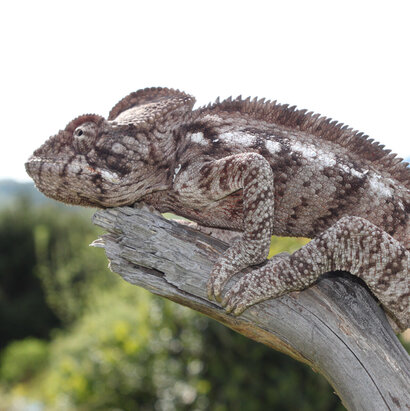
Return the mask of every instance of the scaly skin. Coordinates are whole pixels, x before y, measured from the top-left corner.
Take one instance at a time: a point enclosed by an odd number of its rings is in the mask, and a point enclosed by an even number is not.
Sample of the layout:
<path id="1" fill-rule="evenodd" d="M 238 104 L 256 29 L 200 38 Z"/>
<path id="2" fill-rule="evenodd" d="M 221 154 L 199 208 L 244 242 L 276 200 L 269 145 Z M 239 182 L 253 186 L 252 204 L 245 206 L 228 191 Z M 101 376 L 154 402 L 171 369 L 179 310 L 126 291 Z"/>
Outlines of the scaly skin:
<path id="1" fill-rule="evenodd" d="M 107 119 L 96 115 L 80 116 L 36 150 L 26 164 L 27 171 L 44 194 L 63 202 L 86 206 L 113 207 L 144 202 L 162 212 L 171 211 L 196 222 L 201 226 L 242 232 L 242 238 L 234 242 L 213 268 L 208 285 L 208 296 L 222 302 L 226 309 L 238 314 L 251 305 L 287 292 L 306 288 L 323 273 L 333 270 L 346 270 L 363 279 L 384 307 L 397 331 L 410 326 L 409 300 L 410 230 L 410 170 L 407 164 L 362 134 L 323 117 L 284 105 L 254 100 L 228 100 L 192 111 L 194 99 L 187 94 L 171 89 L 152 88 L 136 91 L 120 101 L 111 111 Z M 291 255 L 283 253 L 243 277 L 224 295 L 224 286 L 231 277 L 249 266 L 263 262 L 268 255 L 271 234 L 314 238 L 311 242 Z"/>

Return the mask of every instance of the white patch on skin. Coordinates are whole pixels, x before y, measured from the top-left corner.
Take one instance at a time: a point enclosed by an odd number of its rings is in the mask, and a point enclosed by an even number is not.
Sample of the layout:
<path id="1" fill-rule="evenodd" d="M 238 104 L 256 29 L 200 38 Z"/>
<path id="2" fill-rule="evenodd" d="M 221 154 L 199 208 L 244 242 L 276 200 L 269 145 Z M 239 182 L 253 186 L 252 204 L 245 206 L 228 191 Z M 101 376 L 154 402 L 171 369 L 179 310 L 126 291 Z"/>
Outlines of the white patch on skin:
<path id="1" fill-rule="evenodd" d="M 204 116 L 204 119 L 208 121 L 213 121 L 217 123 L 217 124 L 222 122 L 223 120 L 222 118 L 216 115 L 211 115 L 207 114 L 209 115 Z"/>
<path id="2" fill-rule="evenodd" d="M 331 153 L 321 152 L 320 153 L 318 156 L 319 162 L 325 166 L 328 167 L 333 167 L 335 166 L 337 162 L 335 158 Z"/>
<path id="3" fill-rule="evenodd" d="M 267 148 L 269 152 L 273 154 L 279 152 L 281 148 L 281 146 L 279 142 L 270 140 L 266 140 L 266 148 Z"/>
<path id="4" fill-rule="evenodd" d="M 317 158 L 318 156 L 317 151 L 312 148 L 311 146 L 304 144 L 300 142 L 296 142 L 291 145 L 291 149 L 300 153 L 305 157 L 310 159 Z"/>
<path id="5" fill-rule="evenodd" d="M 369 170 L 365 170 L 364 172 L 360 172 L 353 168 L 351 170 L 352 175 L 353 175 L 360 178 L 364 177 L 367 173 L 368 175 Z"/>
<path id="6" fill-rule="evenodd" d="M 220 137 L 226 144 L 234 146 L 243 146 L 248 147 L 252 145 L 256 141 L 256 137 L 252 135 L 239 132 L 228 132 L 220 134 Z"/>
<path id="7" fill-rule="evenodd" d="M 195 143 L 197 143 L 201 145 L 208 145 L 208 141 L 204 138 L 204 136 L 202 132 L 198 132 L 191 135 L 191 141 Z"/>
<path id="8" fill-rule="evenodd" d="M 102 177 L 106 180 L 117 185 L 120 181 L 117 174 L 116 173 L 105 170 L 101 170 L 100 172 Z"/>
<path id="9" fill-rule="evenodd" d="M 339 164 L 339 168 L 340 168 L 347 173 L 359 178 L 363 178 L 369 171 L 367 170 L 363 172 L 359 172 L 359 171 L 353 168 L 349 168 L 347 165 L 343 164 Z"/>
<path id="10" fill-rule="evenodd" d="M 369 180 L 370 187 L 376 194 L 381 195 L 387 197 L 391 197 L 393 193 L 392 194 L 392 189 L 385 185 L 380 175 L 372 175 L 370 179 Z"/>
<path id="11" fill-rule="evenodd" d="M 181 164 L 178 164 L 174 171 L 173 180 L 174 183 L 175 179 L 181 168 Z"/>
<path id="12" fill-rule="evenodd" d="M 75 173 L 81 172 L 82 168 L 77 162 L 73 162 L 71 165 L 70 170 L 70 172 Z"/>
<path id="13" fill-rule="evenodd" d="M 335 158 L 333 154 L 328 152 L 325 152 L 315 147 L 299 142 L 295 142 L 291 145 L 291 149 L 302 154 L 302 156 L 310 160 L 313 160 L 318 163 L 323 167 L 334 167 L 337 163 Z"/>

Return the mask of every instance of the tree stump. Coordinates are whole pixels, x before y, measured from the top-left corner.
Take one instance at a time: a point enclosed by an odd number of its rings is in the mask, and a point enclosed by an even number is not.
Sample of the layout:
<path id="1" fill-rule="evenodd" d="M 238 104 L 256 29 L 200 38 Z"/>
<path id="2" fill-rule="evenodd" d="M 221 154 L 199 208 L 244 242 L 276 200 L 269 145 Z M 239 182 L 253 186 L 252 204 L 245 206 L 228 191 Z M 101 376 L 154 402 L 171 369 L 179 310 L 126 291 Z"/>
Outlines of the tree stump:
<path id="1" fill-rule="evenodd" d="M 201 312 L 249 338 L 267 345 L 309 365 L 313 370 L 320 373 L 329 381 L 347 409 L 352 410 L 410 410 L 410 357 L 395 335 L 378 303 L 361 281 L 346 273 L 330 273 L 324 276 L 310 288 L 260 303 L 248 309 L 238 317 L 228 314 L 215 302 L 207 300 L 206 283 L 214 261 L 227 248 L 227 244 L 190 228 L 140 209 L 122 207 L 98 211 L 93 218 L 94 223 L 109 232 L 93 243 L 94 246 L 103 247 L 110 262 L 110 268 L 129 283 L 143 287 L 151 292 Z M 235 278 L 228 283 L 228 287 L 234 282 Z"/>

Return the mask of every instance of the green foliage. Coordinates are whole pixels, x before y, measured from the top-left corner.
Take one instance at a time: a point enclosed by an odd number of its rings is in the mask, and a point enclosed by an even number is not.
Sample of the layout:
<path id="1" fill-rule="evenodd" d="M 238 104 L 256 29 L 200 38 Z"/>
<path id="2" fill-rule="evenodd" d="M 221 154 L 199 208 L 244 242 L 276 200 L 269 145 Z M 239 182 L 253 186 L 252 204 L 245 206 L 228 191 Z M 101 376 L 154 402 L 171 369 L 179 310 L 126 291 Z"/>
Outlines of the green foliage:
<path id="1" fill-rule="evenodd" d="M 309 367 L 293 360 L 287 356 L 260 344 L 253 342 L 239 334 L 235 333 L 218 323 L 210 321 L 206 331 L 203 335 L 204 348 L 201 360 L 207 365 L 203 377 L 213 386 L 208 395 L 209 404 L 212 404 L 212 410 L 226 411 L 231 410 L 264 410 L 269 409 L 276 410 L 345 410 L 330 386 L 322 376 L 313 373 Z"/>
<path id="2" fill-rule="evenodd" d="M 33 338 L 28 338 L 23 340 L 14 342 L 8 345 L 2 354 L 0 370 L 0 379 L 5 382 L 10 383 L 16 383 L 25 381 L 31 378 L 45 366 L 48 355 L 48 345 L 45 341 Z"/>
<path id="3" fill-rule="evenodd" d="M 0 213 L 0 347 L 4 347 L 9 341 L 24 338 L 28 336 L 35 336 L 41 338 L 47 338 L 51 329 L 59 325 L 58 319 L 45 301 L 45 296 L 40 279 L 33 273 L 37 262 L 33 232 L 39 219 L 27 201 L 21 200 L 14 209 L 4 210 Z"/>
<path id="4" fill-rule="evenodd" d="M 116 409 L 132 410 L 137 409 L 152 409 L 155 403 L 159 409 L 189 409 L 193 403 L 205 406 L 207 400 L 205 394 L 209 391 L 210 383 L 203 380 L 201 373 L 203 366 L 200 357 L 202 350 L 202 339 L 199 330 L 205 319 L 188 310 L 154 296 L 146 292 L 124 283 L 120 283 L 110 291 L 101 294 L 93 303 L 89 310 L 67 334 L 62 334 L 50 344 L 50 367 L 33 388 L 36 395 L 41 394 L 40 399 L 55 409 Z"/>
<path id="5" fill-rule="evenodd" d="M 107 268 L 107 262 L 100 250 L 88 247 L 90 243 L 97 238 L 100 233 L 96 227 L 92 225 L 90 219 L 76 213 L 66 213 L 54 208 L 53 213 L 47 213 L 40 215 L 34 227 L 33 232 L 37 262 L 35 269 L 36 276 L 41 280 L 46 293 L 47 303 L 63 323 L 68 324 L 72 322 L 82 314 L 92 290 L 111 285 L 113 281 L 113 276 Z"/>
<path id="6" fill-rule="evenodd" d="M 273 236 L 271 240 L 270 250 L 269 253 L 268 258 L 272 258 L 275 255 L 284 252 L 292 253 L 304 245 L 308 243 L 309 239 L 303 238 L 283 237 L 279 237 Z"/>
<path id="7" fill-rule="evenodd" d="M 0 360 L 0 389 L 3 403 L 13 404 L 16 399 L 28 409 L 36 399 L 38 408 L 44 403 L 45 410 L 232 410 L 261 410 L 270 409 L 293 410 L 334 410 L 340 408 L 339 401 L 323 378 L 315 374 L 305 366 L 260 344 L 255 343 L 211 320 L 124 282 L 106 269 L 107 262 L 103 251 L 87 247 L 100 233 L 89 221 L 89 214 L 71 213 L 54 206 L 34 208 L 26 201 L 21 201 L 11 210 L 0 212 L 0 342 L 2 347 L 12 339 L 21 339 L 3 348 Z M 273 239 L 271 249 L 274 253 L 298 248 L 306 241 L 302 239 Z M 53 339 L 48 343 L 31 338 L 23 339 L 30 336 Z M 61 331 L 49 333 L 55 327 L 61 327 Z"/>
<path id="8" fill-rule="evenodd" d="M 162 410 L 261 410 L 270 409 L 293 410 L 333 410 L 342 409 L 337 398 L 323 378 L 314 374 L 305 366 L 260 344 L 255 343 L 217 323 L 190 310 L 164 300 L 123 282 L 119 282 L 116 286 L 94 298 L 87 311 L 68 332 L 62 333 L 50 343 L 49 364 L 39 377 L 26 386 L 25 394 L 45 403 L 48 409 L 69 410 L 149 410 L 153 409 Z"/>
<path id="9" fill-rule="evenodd" d="M 97 288 L 106 286 L 112 283 L 114 278 L 107 268 L 107 262 L 100 250 L 87 247 L 101 232 L 89 221 L 89 214 L 70 213 L 60 208 L 50 205 L 39 208 L 34 207 L 23 197 L 13 208 L 3 210 L 0 214 L 0 346 L 4 346 L 9 341 L 30 336 L 47 338 L 51 329 L 60 326 L 62 322 L 68 325 L 82 314 L 90 293 Z"/>

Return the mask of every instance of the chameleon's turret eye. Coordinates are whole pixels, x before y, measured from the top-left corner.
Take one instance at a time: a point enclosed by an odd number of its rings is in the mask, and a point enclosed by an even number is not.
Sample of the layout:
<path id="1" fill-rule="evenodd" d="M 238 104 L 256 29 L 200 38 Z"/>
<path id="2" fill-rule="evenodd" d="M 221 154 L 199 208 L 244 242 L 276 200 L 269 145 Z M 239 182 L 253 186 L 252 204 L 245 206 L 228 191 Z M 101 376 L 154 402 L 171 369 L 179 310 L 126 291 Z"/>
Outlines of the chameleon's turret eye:
<path id="1" fill-rule="evenodd" d="M 86 138 L 91 138 L 96 136 L 97 132 L 97 126 L 95 123 L 91 122 L 87 122 L 80 125 L 74 130 L 73 135 L 74 139 L 78 139 L 82 140 Z"/>
<path id="2" fill-rule="evenodd" d="M 74 136 L 79 137 L 83 135 L 84 133 L 81 127 L 78 127 L 74 132 Z"/>
<path id="3" fill-rule="evenodd" d="M 86 151 L 92 147 L 95 141 L 97 135 L 98 129 L 96 124 L 92 122 L 86 122 L 74 129 L 73 135 L 73 140 L 74 145 L 78 151 L 82 152 Z"/>

